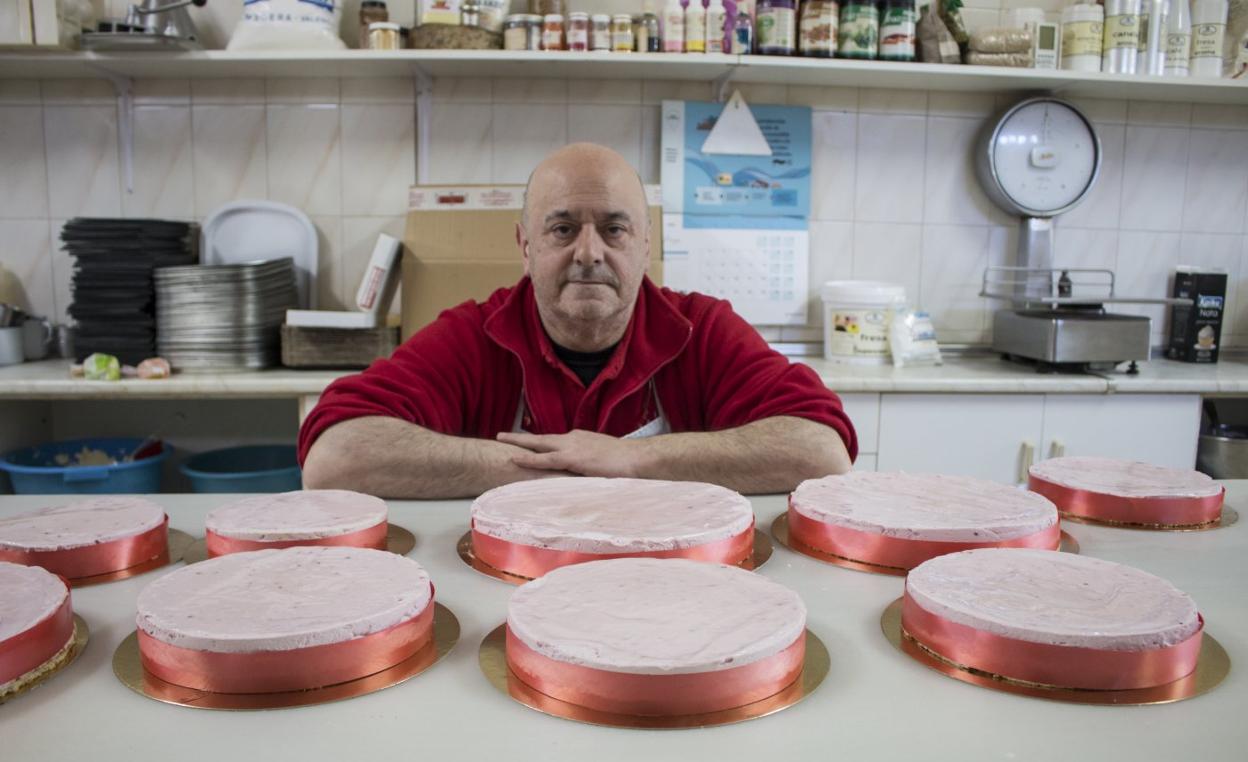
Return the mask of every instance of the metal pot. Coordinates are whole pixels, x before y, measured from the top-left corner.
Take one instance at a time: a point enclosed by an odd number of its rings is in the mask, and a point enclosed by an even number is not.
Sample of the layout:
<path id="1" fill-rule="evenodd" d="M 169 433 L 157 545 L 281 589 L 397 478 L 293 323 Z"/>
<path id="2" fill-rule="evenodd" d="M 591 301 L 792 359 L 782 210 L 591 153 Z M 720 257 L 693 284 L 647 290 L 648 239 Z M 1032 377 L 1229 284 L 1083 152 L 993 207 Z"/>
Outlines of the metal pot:
<path id="1" fill-rule="evenodd" d="M 1199 438 L 1196 469 L 1216 479 L 1239 479 L 1248 478 L 1248 432 L 1221 426 L 1218 434 L 1202 434 Z"/>

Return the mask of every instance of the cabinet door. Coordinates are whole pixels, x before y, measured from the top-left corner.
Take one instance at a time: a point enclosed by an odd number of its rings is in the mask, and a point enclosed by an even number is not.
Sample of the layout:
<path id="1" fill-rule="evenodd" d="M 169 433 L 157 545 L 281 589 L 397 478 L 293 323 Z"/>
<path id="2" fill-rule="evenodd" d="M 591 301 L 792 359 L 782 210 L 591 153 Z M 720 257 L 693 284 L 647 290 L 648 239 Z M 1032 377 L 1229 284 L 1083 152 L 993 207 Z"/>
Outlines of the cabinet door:
<path id="1" fill-rule="evenodd" d="M 1200 421 L 1200 396 L 1171 394 L 1146 395 L 1132 394 L 1104 395 L 1046 395 L 1043 440 L 1038 459 L 1063 455 L 1102 456 L 1128 459 L 1177 468 L 1194 468 Z"/>
<path id="2" fill-rule="evenodd" d="M 908 394 L 883 394 L 881 401 L 878 470 L 937 473 L 972 476 L 1005 483 L 1019 483 L 1041 437 L 1044 405 L 1044 395 Z"/>
<path id="3" fill-rule="evenodd" d="M 849 417 L 855 429 L 857 435 L 860 454 L 869 454 L 876 453 L 878 449 L 878 435 L 880 398 L 880 394 L 868 394 L 852 393 L 839 395 L 845 412 Z"/>

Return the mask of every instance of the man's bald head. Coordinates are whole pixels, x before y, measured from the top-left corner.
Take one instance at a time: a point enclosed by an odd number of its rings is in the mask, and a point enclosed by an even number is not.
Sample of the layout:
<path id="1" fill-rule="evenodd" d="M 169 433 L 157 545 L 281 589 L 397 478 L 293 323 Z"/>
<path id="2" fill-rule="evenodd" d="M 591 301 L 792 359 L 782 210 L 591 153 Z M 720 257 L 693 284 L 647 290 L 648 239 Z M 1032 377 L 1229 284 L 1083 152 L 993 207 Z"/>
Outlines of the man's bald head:
<path id="1" fill-rule="evenodd" d="M 591 143 L 574 143 L 559 149 L 547 156 L 530 174 L 525 188 L 522 221 L 526 226 L 529 222 L 529 211 L 535 200 L 544 200 L 548 194 L 575 186 L 587 186 L 600 185 L 603 192 L 621 200 L 631 200 L 644 210 L 646 206 L 644 186 L 638 173 L 619 153 L 609 148 Z"/>
<path id="2" fill-rule="evenodd" d="M 530 176 L 526 189 L 523 216 L 516 233 L 543 323 L 550 337 L 567 348 L 582 351 L 597 351 L 618 342 L 628 324 L 645 272 L 649 255 L 649 218 L 644 189 L 636 170 L 616 152 L 601 146 L 579 143 L 558 150 L 541 162 Z"/>

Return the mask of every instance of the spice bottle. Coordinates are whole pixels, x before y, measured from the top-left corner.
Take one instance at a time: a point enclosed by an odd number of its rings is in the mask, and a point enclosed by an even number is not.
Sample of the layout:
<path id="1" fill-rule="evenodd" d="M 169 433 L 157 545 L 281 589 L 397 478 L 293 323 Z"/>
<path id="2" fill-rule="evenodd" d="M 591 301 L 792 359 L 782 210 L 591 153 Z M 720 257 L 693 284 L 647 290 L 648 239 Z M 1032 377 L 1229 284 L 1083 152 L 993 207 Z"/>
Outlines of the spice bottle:
<path id="1" fill-rule="evenodd" d="M 584 12 L 574 12 L 569 15 L 566 34 L 567 50 L 575 52 L 585 52 L 589 51 L 590 23 L 589 14 Z"/>
<path id="2" fill-rule="evenodd" d="M 1189 76 L 1189 68 L 1192 32 L 1190 8 L 1187 0 L 1171 0 L 1166 26 L 1165 61 L 1164 74 L 1168 76 L 1185 77 Z"/>
<path id="3" fill-rule="evenodd" d="M 706 11 L 703 5 L 703 0 L 689 0 L 685 13 L 684 27 L 685 31 L 685 51 L 691 53 L 702 53 L 706 51 L 707 32 L 706 25 Z"/>
<path id="4" fill-rule="evenodd" d="M 612 18 L 612 27 L 611 31 L 612 43 L 612 51 L 617 52 L 632 52 L 634 48 L 634 39 L 632 19 L 629 14 L 615 14 Z"/>
<path id="5" fill-rule="evenodd" d="M 705 25 L 706 53 L 724 53 L 726 33 L 725 22 L 728 16 L 722 0 L 709 0 L 706 10 Z"/>
<path id="6" fill-rule="evenodd" d="M 754 29 L 753 23 L 748 13 L 743 10 L 739 10 L 734 23 L 731 54 L 748 54 L 753 52 Z"/>
<path id="7" fill-rule="evenodd" d="M 369 25 L 369 48 L 375 50 L 399 50 L 399 24 L 388 22 L 376 22 Z"/>
<path id="8" fill-rule="evenodd" d="M 832 58 L 836 52 L 839 21 L 839 9 L 835 0 L 809 0 L 801 4 L 801 17 L 799 28 L 798 48 L 801 56 Z"/>
<path id="9" fill-rule="evenodd" d="M 916 14 L 914 0 L 884 0 L 884 10 L 880 21 L 879 42 L 879 58 L 883 60 L 900 61 L 913 61 L 915 57 Z"/>
<path id="10" fill-rule="evenodd" d="M 659 18 L 655 13 L 647 12 L 640 16 L 640 22 L 644 35 L 638 35 L 635 48 L 640 52 L 647 52 L 654 53 L 661 52 L 663 48 L 663 42 L 660 32 L 660 23 Z"/>
<path id="11" fill-rule="evenodd" d="M 767 55 L 792 55 L 796 48 L 796 0 L 758 0 L 755 22 L 758 52 Z"/>
<path id="12" fill-rule="evenodd" d="M 1223 47 L 1228 17 L 1229 6 L 1227 0 L 1193 0 L 1191 10 L 1192 36 L 1192 50 L 1190 66 L 1190 75 L 1194 77 L 1221 77 L 1223 68 Z"/>
<path id="13" fill-rule="evenodd" d="M 684 26 L 684 11 L 679 0 L 667 0 L 663 10 L 662 26 L 663 52 L 672 53 L 684 52 L 685 31 Z"/>
<path id="14" fill-rule="evenodd" d="M 564 50 L 563 16 L 559 14 L 546 14 L 543 19 L 542 42 L 542 49 L 550 51 Z"/>
<path id="15" fill-rule="evenodd" d="M 846 0 L 842 5 L 838 35 L 839 52 L 842 57 L 861 59 L 873 59 L 878 55 L 879 35 L 879 10 L 875 3 L 869 0 Z"/>
<path id="16" fill-rule="evenodd" d="M 368 49 L 369 28 L 370 24 L 389 21 L 388 9 L 385 2 L 381 0 L 363 0 L 360 5 L 359 12 L 359 48 Z"/>
<path id="17" fill-rule="evenodd" d="M 590 39 L 590 50 L 597 52 L 609 52 L 612 46 L 611 39 L 611 17 L 606 14 L 593 14 L 591 18 Z"/>

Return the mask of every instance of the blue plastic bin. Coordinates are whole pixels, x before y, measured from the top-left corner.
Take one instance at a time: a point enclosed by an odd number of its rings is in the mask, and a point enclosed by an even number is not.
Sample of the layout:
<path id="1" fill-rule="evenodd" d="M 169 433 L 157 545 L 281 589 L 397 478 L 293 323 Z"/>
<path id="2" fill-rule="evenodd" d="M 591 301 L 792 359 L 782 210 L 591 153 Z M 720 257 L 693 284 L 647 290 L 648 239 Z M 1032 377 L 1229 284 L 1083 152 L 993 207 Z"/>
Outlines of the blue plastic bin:
<path id="1" fill-rule="evenodd" d="M 160 492 L 161 466 L 171 453 L 172 447 L 166 442 L 159 454 L 136 461 L 104 466 L 58 466 L 56 459 L 59 454 L 71 458 L 86 449 L 102 451 L 118 461 L 129 455 L 143 442 L 144 438 L 89 438 L 56 442 L 10 452 L 0 459 L 0 469 L 8 473 L 15 493 L 20 494 L 147 494 Z"/>
<path id="2" fill-rule="evenodd" d="M 301 489 L 301 471 L 297 462 L 296 447 L 291 445 L 257 445 L 222 449 L 194 455 L 181 465 L 180 469 L 189 479 L 194 493 L 277 493 Z"/>

